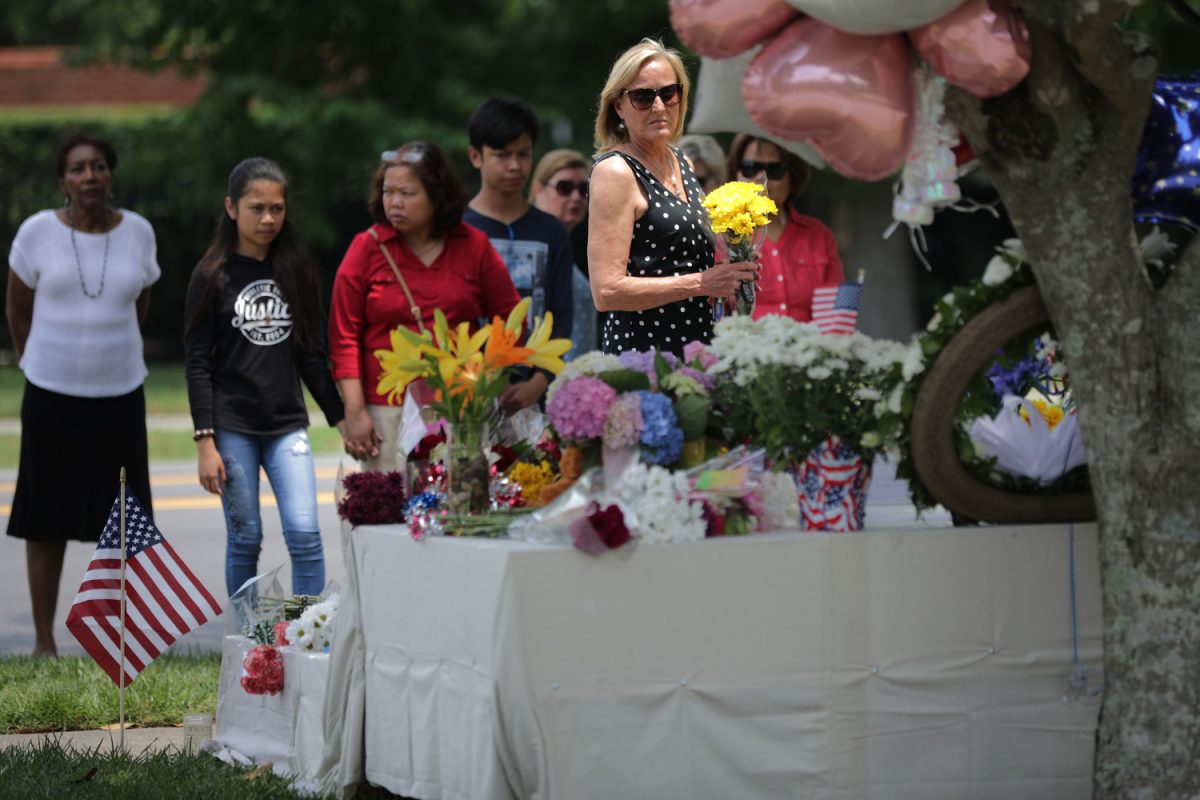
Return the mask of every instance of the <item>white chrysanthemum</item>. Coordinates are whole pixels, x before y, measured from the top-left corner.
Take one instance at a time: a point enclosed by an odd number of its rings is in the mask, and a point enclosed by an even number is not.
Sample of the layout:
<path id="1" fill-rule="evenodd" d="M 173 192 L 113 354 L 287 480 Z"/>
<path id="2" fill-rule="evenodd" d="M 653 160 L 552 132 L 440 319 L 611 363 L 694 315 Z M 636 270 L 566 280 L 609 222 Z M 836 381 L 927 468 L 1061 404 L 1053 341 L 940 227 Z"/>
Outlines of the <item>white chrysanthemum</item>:
<path id="1" fill-rule="evenodd" d="M 901 366 L 903 379 L 907 382 L 913 380 L 911 379 L 925 370 L 925 359 L 922 351 L 919 345 L 914 342 L 907 350 Z"/>
<path id="2" fill-rule="evenodd" d="M 669 543 L 699 541 L 705 537 L 707 527 L 703 517 L 701 503 L 689 501 L 690 484 L 684 472 L 672 472 L 660 466 L 638 463 L 632 467 L 616 491 L 617 498 L 632 512 L 632 530 L 639 540 L 648 543 Z"/>
<path id="3" fill-rule="evenodd" d="M 292 645 L 307 651 L 322 651 L 333 642 L 333 625 L 340 599 L 339 594 L 333 594 L 328 598 L 307 608 L 298 619 L 289 623 L 285 635 Z"/>

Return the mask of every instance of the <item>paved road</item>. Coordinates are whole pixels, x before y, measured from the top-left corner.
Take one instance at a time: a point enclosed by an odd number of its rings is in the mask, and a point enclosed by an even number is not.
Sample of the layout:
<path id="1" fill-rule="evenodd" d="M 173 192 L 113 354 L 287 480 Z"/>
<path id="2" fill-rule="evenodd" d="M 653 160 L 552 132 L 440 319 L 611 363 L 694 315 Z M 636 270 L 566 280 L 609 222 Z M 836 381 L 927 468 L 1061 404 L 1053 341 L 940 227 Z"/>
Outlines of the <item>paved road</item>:
<path id="1" fill-rule="evenodd" d="M 211 593 L 224 605 L 227 599 L 224 582 L 225 527 L 218 497 L 205 493 L 197 483 L 194 461 L 151 464 L 151 477 L 156 522 L 168 540 Z M 34 641 L 25 567 L 25 545 L 21 540 L 0 535 L 0 654 L 30 653 Z M 342 583 L 344 574 L 340 542 L 340 525 L 332 498 L 339 458 L 331 456 L 316 458 L 320 525 L 325 548 L 327 578 Z M 79 654 L 83 652 L 63 624 L 94 548 L 94 544 L 74 542 L 68 544 L 56 618 L 56 638 L 60 653 Z M 280 576 L 284 591 L 290 592 L 290 565 L 273 499 L 265 476 L 261 482 L 266 492 L 263 498 L 264 545 L 259 564 L 263 570 L 283 565 Z M 219 650 L 224 623 L 224 616 L 183 638 L 175 647 L 187 650 Z M 0 470 L 0 526 L 6 527 L 15 480 L 15 470 Z M 64 502 L 69 502 L 69 487 L 64 487 Z"/>

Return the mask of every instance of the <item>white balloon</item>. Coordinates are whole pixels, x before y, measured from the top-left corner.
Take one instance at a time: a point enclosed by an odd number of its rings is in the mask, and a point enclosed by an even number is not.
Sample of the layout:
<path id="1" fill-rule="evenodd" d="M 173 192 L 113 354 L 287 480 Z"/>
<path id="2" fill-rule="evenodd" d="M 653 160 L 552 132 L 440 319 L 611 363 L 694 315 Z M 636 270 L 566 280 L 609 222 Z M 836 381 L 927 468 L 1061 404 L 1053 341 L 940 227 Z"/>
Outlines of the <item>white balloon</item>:
<path id="1" fill-rule="evenodd" d="M 882 34 L 900 32 L 928 24 L 940 18 L 961 4 L 964 0 L 786 0 L 790 5 L 804 13 L 842 31 L 858 34 Z"/>
<path id="2" fill-rule="evenodd" d="M 825 168 L 825 162 L 808 143 L 788 141 L 765 131 L 750 118 L 741 96 L 740 86 L 745 69 L 753 58 L 761 50 L 761 46 L 740 55 L 720 60 L 703 58 L 690 102 L 692 114 L 687 127 L 687 133 L 745 133 L 768 139 L 793 153 L 817 168 Z"/>

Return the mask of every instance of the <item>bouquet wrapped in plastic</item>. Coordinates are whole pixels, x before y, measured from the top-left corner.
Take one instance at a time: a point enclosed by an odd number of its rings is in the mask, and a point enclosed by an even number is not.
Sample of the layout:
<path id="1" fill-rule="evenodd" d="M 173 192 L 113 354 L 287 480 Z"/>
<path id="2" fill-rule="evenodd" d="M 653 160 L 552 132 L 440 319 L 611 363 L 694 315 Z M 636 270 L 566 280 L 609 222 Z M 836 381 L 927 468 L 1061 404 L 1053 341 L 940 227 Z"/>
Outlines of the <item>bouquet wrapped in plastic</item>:
<path id="1" fill-rule="evenodd" d="M 1087 459 L 1075 414 L 1063 411 L 1062 407 L 1008 394 L 1003 398 L 1001 411 L 993 417 L 982 417 L 975 420 L 970 427 L 971 440 L 987 455 L 996 459 L 995 468 L 1011 475 L 1033 479 L 1045 485 L 1055 482 L 1072 469 L 1086 463 Z"/>

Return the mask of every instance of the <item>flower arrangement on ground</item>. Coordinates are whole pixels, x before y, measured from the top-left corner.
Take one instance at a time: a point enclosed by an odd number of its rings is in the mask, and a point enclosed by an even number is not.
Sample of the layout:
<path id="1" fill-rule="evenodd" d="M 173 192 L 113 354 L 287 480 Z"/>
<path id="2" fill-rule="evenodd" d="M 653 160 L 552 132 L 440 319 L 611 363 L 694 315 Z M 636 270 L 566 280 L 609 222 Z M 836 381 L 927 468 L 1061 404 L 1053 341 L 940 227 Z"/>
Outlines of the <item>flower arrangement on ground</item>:
<path id="1" fill-rule="evenodd" d="M 313 652 L 322 652 L 332 644 L 334 629 L 333 625 L 335 620 L 340 598 L 340 594 L 334 593 L 327 598 L 305 609 L 298 618 L 288 624 L 285 631 L 286 640 L 291 645 L 303 650 Z"/>
<path id="2" fill-rule="evenodd" d="M 708 214 L 711 228 L 717 239 L 716 261 L 755 261 L 762 246 L 771 216 L 779 212 L 777 206 L 765 193 L 765 187 L 752 182 L 732 181 L 721 185 L 705 196 L 703 204 Z M 753 311 L 755 299 L 753 281 L 743 281 L 735 294 L 737 314 L 748 315 Z M 714 318 L 719 319 L 723 317 L 724 304 L 718 301 L 714 306 Z"/>
<path id="3" fill-rule="evenodd" d="M 231 607 L 238 608 L 237 615 L 243 618 L 241 633 L 256 644 L 242 659 L 240 685 L 249 694 L 277 694 L 284 689 L 284 665 L 277 648 L 290 645 L 308 649 L 302 641 L 307 632 L 296 628 L 297 620 L 311 619 L 318 612 L 324 621 L 330 619 L 329 602 L 336 608 L 337 594 L 326 600 L 319 597 L 304 595 L 284 597 L 278 583 L 276 570 L 241 588 L 231 600 Z"/>

